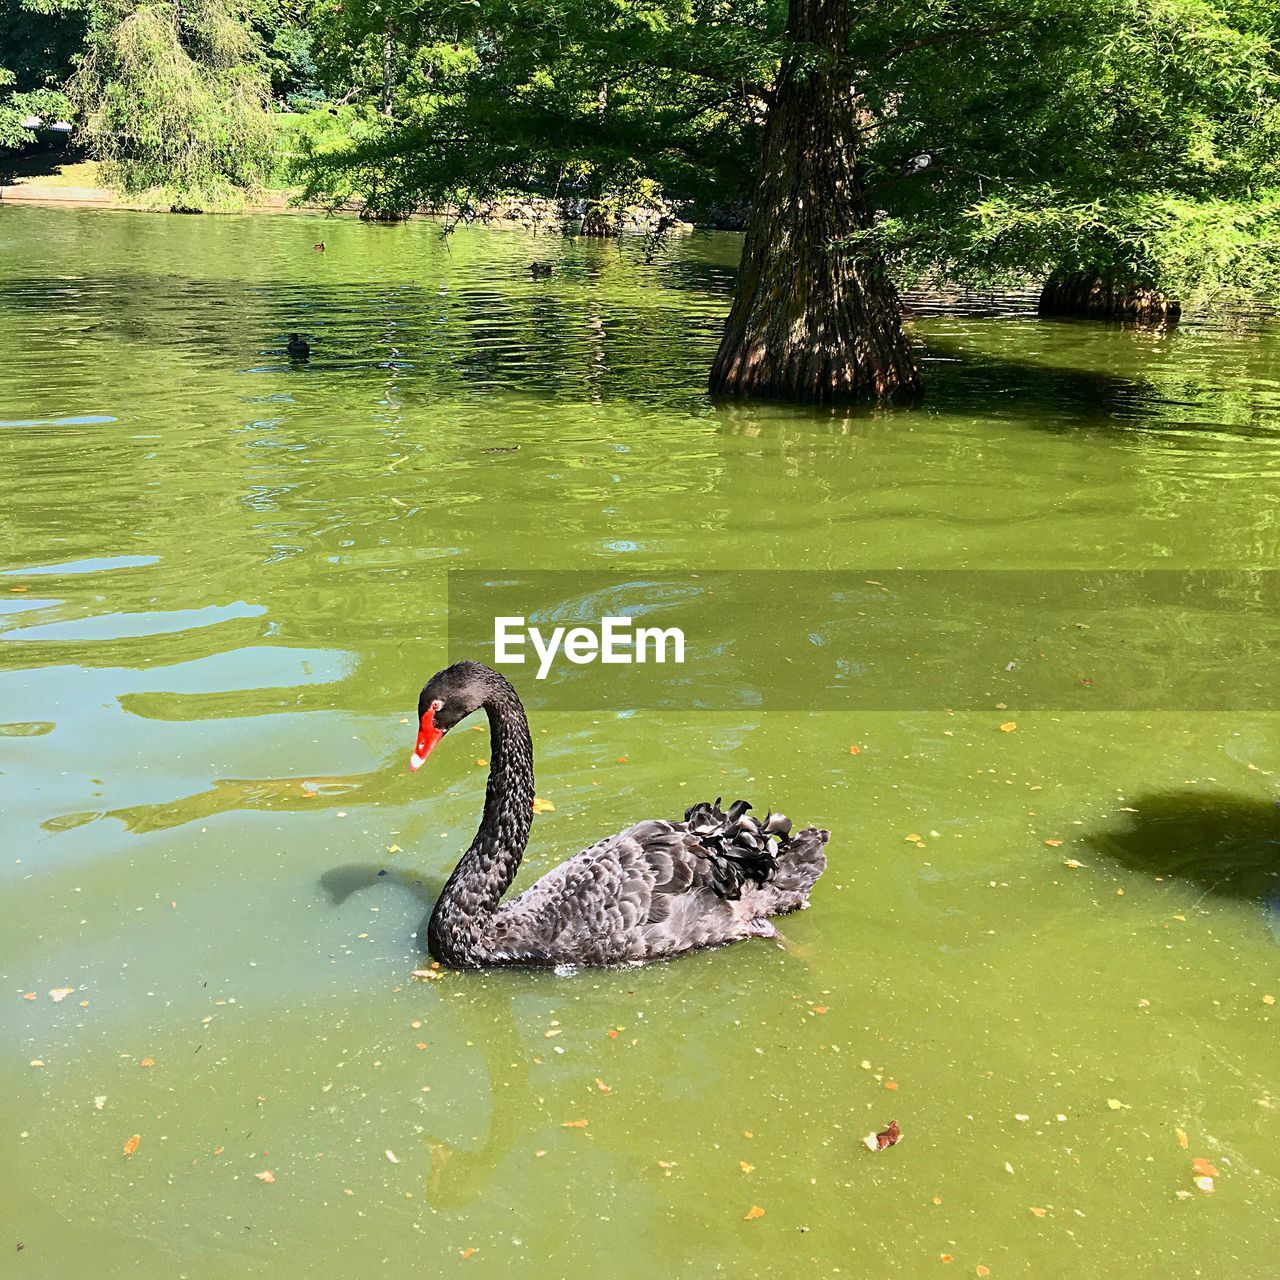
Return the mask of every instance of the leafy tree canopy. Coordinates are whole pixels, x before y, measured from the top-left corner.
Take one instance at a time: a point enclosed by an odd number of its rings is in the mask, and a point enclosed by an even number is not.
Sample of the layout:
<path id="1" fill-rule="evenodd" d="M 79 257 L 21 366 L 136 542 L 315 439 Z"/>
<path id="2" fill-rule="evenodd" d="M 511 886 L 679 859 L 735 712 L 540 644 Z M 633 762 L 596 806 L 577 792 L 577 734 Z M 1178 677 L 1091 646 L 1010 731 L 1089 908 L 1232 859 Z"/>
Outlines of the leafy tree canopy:
<path id="1" fill-rule="evenodd" d="M 878 221 L 861 239 L 907 275 L 977 281 L 1080 267 L 1180 290 L 1275 285 L 1280 142 L 1280 0 L 870 0 L 855 7 L 845 69 L 863 122 L 861 165 Z M 325 34 L 322 72 L 329 87 L 367 105 L 362 132 L 314 151 L 308 193 L 337 202 L 357 193 L 394 212 L 504 189 L 531 187 L 626 197 L 651 186 L 704 203 L 740 201 L 747 193 L 783 40 L 784 11 L 769 0 L 464 0 L 316 0 L 308 21 Z"/>
<path id="2" fill-rule="evenodd" d="M 184 209 L 233 208 L 255 192 L 268 173 L 273 141 L 268 107 L 270 86 L 262 44 L 235 0 L 154 0 L 134 7 L 121 5 L 101 13 L 93 41 L 72 87 L 81 112 L 83 135 L 108 180 L 128 195 L 140 195 Z"/>
<path id="3" fill-rule="evenodd" d="M 68 117 L 73 110 L 64 88 L 74 58 L 83 45 L 89 20 L 85 0 L 0 0 L 0 149 L 25 147 L 37 134 L 23 125 L 24 119 L 34 116 L 45 125 Z"/>

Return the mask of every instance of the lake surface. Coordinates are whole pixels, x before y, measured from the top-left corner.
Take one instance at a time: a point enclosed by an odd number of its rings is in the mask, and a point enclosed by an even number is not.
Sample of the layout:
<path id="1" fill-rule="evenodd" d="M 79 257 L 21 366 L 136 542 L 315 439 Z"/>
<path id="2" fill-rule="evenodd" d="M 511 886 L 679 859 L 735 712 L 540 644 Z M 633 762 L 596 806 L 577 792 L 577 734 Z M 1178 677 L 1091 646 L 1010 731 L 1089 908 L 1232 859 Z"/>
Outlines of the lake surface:
<path id="1" fill-rule="evenodd" d="M 305 217 L 197 218 L 0 208 L 0 1159 L 0 1276 L 345 1277 L 353 1274 L 576 1276 L 1274 1276 L 1280 1235 L 1280 961 L 1275 908 L 1280 717 L 1273 713 L 1028 711 L 539 713 L 533 721 L 543 813 L 519 884 L 609 831 L 723 793 L 832 829 L 830 869 L 783 935 L 636 971 L 462 974 L 415 982 L 428 904 L 471 834 L 481 804 L 487 739 L 459 730 L 416 777 L 405 770 L 419 685 L 444 662 L 446 570 L 1272 569 L 1280 540 L 1280 333 L 1263 318 L 1153 334 L 1035 319 L 1026 306 L 915 309 L 930 395 L 919 410 L 837 412 L 708 402 L 701 390 L 731 290 L 738 240 L 698 234 L 658 250 L 493 231 L 371 226 Z M 1109 653 L 1158 638 L 1175 689 L 1185 661 L 1167 613 L 1137 609 L 1081 678 L 1102 678 Z M 893 1119 L 903 1142 L 874 1155 L 860 1141 Z M 311 337 L 311 362 L 290 366 L 282 349 L 291 330 Z M 1194 1158 L 1215 1167 L 1212 1193 L 1196 1188 Z M 531 258 L 555 263 L 551 281 L 528 279 Z"/>

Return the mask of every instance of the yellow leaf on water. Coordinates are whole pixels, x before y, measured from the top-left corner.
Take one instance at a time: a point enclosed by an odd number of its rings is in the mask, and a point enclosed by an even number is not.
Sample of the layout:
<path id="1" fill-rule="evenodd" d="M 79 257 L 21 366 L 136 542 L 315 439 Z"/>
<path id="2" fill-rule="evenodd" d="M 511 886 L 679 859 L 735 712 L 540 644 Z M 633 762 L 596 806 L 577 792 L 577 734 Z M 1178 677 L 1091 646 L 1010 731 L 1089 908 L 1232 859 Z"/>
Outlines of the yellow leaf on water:
<path id="1" fill-rule="evenodd" d="M 1030 1206 L 1030 1211 L 1034 1215 L 1040 1218 L 1044 1218 L 1047 1212 L 1044 1208 L 1035 1206 Z"/>
<path id="2" fill-rule="evenodd" d="M 151 1057 L 144 1057 L 139 1064 L 141 1068 L 148 1068 L 154 1066 L 154 1059 Z"/>
<path id="3" fill-rule="evenodd" d="M 1107 1098 L 1107 1107 L 1112 1110 L 1120 1110 L 1126 1106 L 1119 1100 L 1115 1098 Z"/>
<path id="4" fill-rule="evenodd" d="M 1188 1147 L 1189 1143 L 1187 1134 L 1180 1128 L 1176 1128 L 1175 1132 L 1180 1147 L 1185 1151 Z"/>
<path id="5" fill-rule="evenodd" d="M 1202 1158 L 1198 1157 L 1192 1160 L 1192 1167 L 1193 1171 L 1196 1175 L 1205 1177 L 1216 1178 L 1220 1176 L 1219 1172 L 1213 1164 Z"/>
<path id="6" fill-rule="evenodd" d="M 51 1000 L 56 1003 L 61 1001 L 74 992 L 74 988 L 68 987 L 51 989 L 48 994 Z"/>
<path id="7" fill-rule="evenodd" d="M 1017 728 L 1016 722 L 1011 721 L 1001 724 L 999 727 L 1001 731 L 1006 733 L 1015 731 Z"/>
<path id="8" fill-rule="evenodd" d="M 140 1135 L 136 1134 L 130 1137 L 125 1143 L 123 1147 L 123 1154 L 126 1156 L 131 1156 L 138 1150 L 141 1140 Z"/>
<path id="9" fill-rule="evenodd" d="M 765 1210 L 761 1207 L 757 1205 L 752 1205 L 748 1210 L 744 1218 L 745 1221 L 750 1221 L 758 1219 L 765 1215 Z"/>
<path id="10" fill-rule="evenodd" d="M 1050 847 L 1060 847 L 1063 843 L 1063 839 L 1053 838 L 1049 838 L 1045 840 L 1045 844 Z"/>
<path id="11" fill-rule="evenodd" d="M 740 1169 L 744 1174 L 748 1174 L 754 1171 L 755 1166 L 745 1161 L 740 1161 Z"/>
<path id="12" fill-rule="evenodd" d="M 270 1184 L 275 1182 L 275 1176 L 273 1172 L 269 1170 L 264 1170 L 255 1174 L 256 1179 L 266 1184 Z"/>
<path id="13" fill-rule="evenodd" d="M 563 1123 L 562 1127 L 571 1128 L 587 1128 L 589 1121 L 585 1118 Z"/>
<path id="14" fill-rule="evenodd" d="M 1270 994 L 1265 994 L 1262 998 L 1264 1004 L 1273 1005 L 1277 1002 L 1275 996 Z"/>
<path id="15" fill-rule="evenodd" d="M 536 815 L 555 811 L 555 806 L 550 802 L 540 797 L 535 796 L 532 805 L 532 812 Z"/>

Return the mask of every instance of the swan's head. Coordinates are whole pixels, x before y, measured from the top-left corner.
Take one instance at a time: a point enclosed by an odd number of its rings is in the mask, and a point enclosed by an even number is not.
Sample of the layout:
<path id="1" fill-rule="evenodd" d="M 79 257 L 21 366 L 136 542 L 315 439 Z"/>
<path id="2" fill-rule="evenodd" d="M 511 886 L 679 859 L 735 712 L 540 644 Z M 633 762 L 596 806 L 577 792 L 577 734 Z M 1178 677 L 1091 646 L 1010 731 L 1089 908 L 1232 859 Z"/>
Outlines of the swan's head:
<path id="1" fill-rule="evenodd" d="M 493 690 L 493 680 L 502 680 L 496 673 L 478 663 L 463 661 L 438 672 L 422 689 L 419 699 L 419 731 L 414 751 L 410 759 L 410 770 L 417 771 L 446 732 L 483 705 Z"/>

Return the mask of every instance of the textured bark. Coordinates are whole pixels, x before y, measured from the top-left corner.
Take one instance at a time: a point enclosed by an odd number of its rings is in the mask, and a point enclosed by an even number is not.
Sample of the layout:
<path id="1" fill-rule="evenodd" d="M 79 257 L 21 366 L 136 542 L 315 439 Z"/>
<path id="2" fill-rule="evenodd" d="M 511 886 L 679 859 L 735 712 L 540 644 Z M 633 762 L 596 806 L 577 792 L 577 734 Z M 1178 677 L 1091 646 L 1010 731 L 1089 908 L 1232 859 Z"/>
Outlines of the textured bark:
<path id="1" fill-rule="evenodd" d="M 914 398 L 921 389 L 920 372 L 902 329 L 897 296 L 881 260 L 860 255 L 837 242 L 872 221 L 858 166 L 854 92 L 846 73 L 839 71 L 849 31 L 849 0 L 790 0 L 788 35 L 801 49 L 784 60 L 768 117 L 761 161 L 733 307 L 710 375 L 711 393 L 821 401 Z"/>
<path id="2" fill-rule="evenodd" d="M 1056 272 L 1044 285 L 1039 300 L 1039 314 L 1045 317 L 1068 316 L 1115 320 L 1151 327 L 1163 327 L 1176 324 L 1180 315 L 1180 302 L 1147 284 L 1131 282 L 1117 283 L 1096 272 Z"/>

